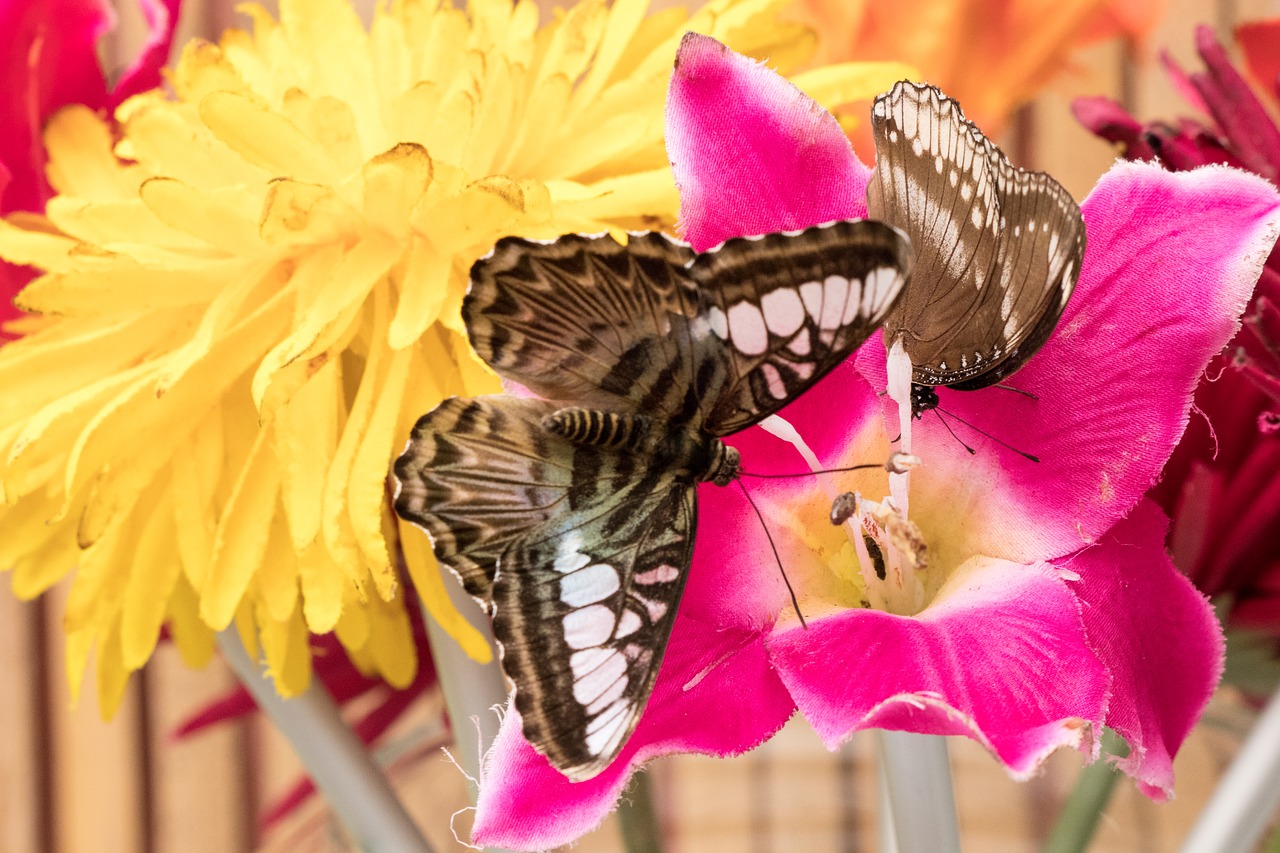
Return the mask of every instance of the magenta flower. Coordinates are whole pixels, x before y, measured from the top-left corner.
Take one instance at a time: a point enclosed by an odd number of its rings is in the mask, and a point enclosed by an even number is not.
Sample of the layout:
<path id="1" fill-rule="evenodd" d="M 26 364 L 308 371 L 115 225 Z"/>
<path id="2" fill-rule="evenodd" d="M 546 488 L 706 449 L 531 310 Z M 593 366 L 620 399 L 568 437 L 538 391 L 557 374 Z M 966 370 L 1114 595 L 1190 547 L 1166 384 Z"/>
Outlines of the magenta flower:
<path id="1" fill-rule="evenodd" d="M 0 30 L 6 34 L 0 46 L 0 116 L 6 117 L 0 133 L 0 215 L 20 211 L 43 212 L 45 202 L 53 194 L 45 174 L 45 150 L 41 136 L 46 121 L 59 109 L 70 104 L 84 104 L 93 108 L 111 110 L 129 96 L 160 85 L 160 70 L 167 60 L 181 0 L 137 0 L 152 33 L 144 49 L 109 90 L 95 50 L 97 41 L 114 26 L 114 14 L 109 0 L 0 0 Z M 20 316 L 9 301 L 32 275 L 27 269 L 0 261 L 0 323 Z"/>
<path id="2" fill-rule="evenodd" d="M 1168 543 L 1176 564 L 1209 596 L 1231 595 L 1230 626 L 1262 630 L 1280 638 L 1280 540 L 1273 533 L 1280 520 L 1280 483 L 1275 476 L 1280 467 L 1280 246 L 1272 249 L 1239 331 L 1226 352 L 1215 360 L 1196 392 L 1194 404 L 1203 417 L 1194 418 L 1151 495 L 1173 519 Z M 1198 27 L 1195 41 L 1205 69 L 1187 73 L 1166 57 L 1166 69 L 1191 106 L 1210 117 L 1209 123 L 1189 118 L 1141 123 L 1113 101 L 1098 97 L 1077 99 L 1072 109 L 1087 128 L 1120 146 L 1126 158 L 1154 159 L 1170 171 L 1183 171 L 1210 162 L 1228 163 L 1253 171 L 1275 184 L 1280 183 L 1280 131 L 1264 104 L 1265 97 L 1280 107 L 1280 24 L 1279 20 L 1243 26 L 1237 33 L 1253 76 L 1265 86 L 1260 97 L 1233 65 L 1209 27 Z"/>
<path id="3" fill-rule="evenodd" d="M 1071 745 L 1096 758 L 1099 727 L 1116 728 L 1133 748 L 1121 765 L 1152 798 L 1171 792 L 1173 755 L 1198 716 L 1222 670 L 1222 637 L 1206 601 L 1172 565 L 1164 550 L 1165 516 L 1144 496 L 1186 426 L 1192 392 L 1208 360 L 1231 338 L 1280 222 L 1280 195 L 1257 177 L 1220 167 L 1181 176 L 1126 162 L 1106 175 L 1083 206 L 1089 243 L 1078 287 L 1054 336 L 1014 379 L 1038 400 L 997 389 L 941 393 L 943 408 L 1042 458 L 1038 465 L 977 436 L 971 457 L 934 417 L 916 422 L 912 449 L 925 461 L 911 476 L 910 529 L 890 532 L 919 536 L 927 559 L 918 588 L 897 586 L 893 558 L 883 581 L 853 558 L 866 541 L 826 521 L 832 491 L 856 488 L 869 497 L 888 493 L 887 475 L 839 474 L 828 491 L 812 478 L 745 482 L 766 517 L 809 626 L 799 625 L 759 522 L 738 489 L 703 486 L 694 562 L 661 674 L 640 725 L 614 764 L 594 779 L 570 784 L 524 741 L 515 711 L 509 711 L 485 765 L 473 841 L 525 849 L 562 845 L 594 827 L 611 810 L 634 768 L 655 756 L 680 750 L 730 756 L 756 747 L 799 710 L 830 748 L 870 727 L 973 737 L 1020 779 L 1056 748 Z M 835 120 L 779 76 L 706 37 L 689 35 L 678 55 L 668 100 L 667 145 L 681 192 L 683 228 L 697 250 L 727 238 L 865 215 L 868 168 L 857 160 Z M 826 468 L 886 459 L 897 431 L 897 409 L 877 394 L 885 386 L 885 349 L 878 339 L 782 413 Z M 805 460 L 787 443 L 757 428 L 733 437 L 748 473 L 805 471 Z"/>

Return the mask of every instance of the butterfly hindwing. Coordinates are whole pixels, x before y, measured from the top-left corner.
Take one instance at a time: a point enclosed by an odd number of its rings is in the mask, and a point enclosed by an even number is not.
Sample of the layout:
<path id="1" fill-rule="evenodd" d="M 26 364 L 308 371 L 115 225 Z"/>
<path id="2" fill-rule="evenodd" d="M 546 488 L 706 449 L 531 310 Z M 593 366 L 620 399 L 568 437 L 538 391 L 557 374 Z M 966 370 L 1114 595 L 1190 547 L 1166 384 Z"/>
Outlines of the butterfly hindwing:
<path id="1" fill-rule="evenodd" d="M 516 700 L 527 738 L 571 779 L 590 778 L 613 759 L 635 727 L 652 690 L 674 621 L 692 552 L 696 512 L 695 486 L 661 471 L 649 471 L 621 484 L 616 493 L 531 530 L 502 553 L 495 590 L 495 635 L 502 647 L 504 666 L 517 687 Z M 595 461 L 609 468 L 607 459 Z"/>
<path id="2" fill-rule="evenodd" d="M 560 515 L 573 484 L 575 446 L 545 430 L 540 420 L 558 407 L 551 402 L 505 396 L 446 399 L 416 423 L 406 450 L 394 466 L 399 486 L 395 504 L 397 513 L 428 531 L 438 560 L 459 574 L 469 595 L 488 602 L 499 554 L 532 527 Z"/>
<path id="3" fill-rule="evenodd" d="M 624 247 L 608 235 L 567 235 L 548 243 L 509 237 L 499 241 L 491 254 L 473 266 L 471 287 L 461 309 L 474 349 L 496 371 L 547 398 L 622 410 L 666 410 L 676 404 L 664 398 L 674 382 L 690 385 L 690 341 L 680 321 L 696 315 L 700 301 L 684 267 L 695 257 L 688 245 L 656 233 L 632 234 Z"/>
<path id="4" fill-rule="evenodd" d="M 962 113 L 958 104 L 930 86 L 902 82 L 876 100 L 871 119 L 878 154 L 868 193 L 869 214 L 905 231 L 916 252 L 916 271 L 899 305 L 884 324 L 886 345 L 900 337 L 914 366 L 914 382 L 970 390 L 993 384 L 1023 364 L 1046 341 L 1074 288 L 1084 251 L 1085 231 L 1079 208 L 1061 185 L 1045 174 L 1018 170 Z"/>
<path id="5" fill-rule="evenodd" d="M 904 235 L 882 223 L 864 220 L 834 222 L 800 231 L 732 239 L 696 258 L 690 272 L 709 304 L 704 312 L 712 337 L 707 341 L 723 352 L 706 356 L 724 362 L 728 376 L 723 389 L 711 399 L 706 428 L 715 435 L 730 435 L 762 420 L 796 398 L 843 361 L 878 328 L 897 301 L 911 272 L 911 248 Z"/>

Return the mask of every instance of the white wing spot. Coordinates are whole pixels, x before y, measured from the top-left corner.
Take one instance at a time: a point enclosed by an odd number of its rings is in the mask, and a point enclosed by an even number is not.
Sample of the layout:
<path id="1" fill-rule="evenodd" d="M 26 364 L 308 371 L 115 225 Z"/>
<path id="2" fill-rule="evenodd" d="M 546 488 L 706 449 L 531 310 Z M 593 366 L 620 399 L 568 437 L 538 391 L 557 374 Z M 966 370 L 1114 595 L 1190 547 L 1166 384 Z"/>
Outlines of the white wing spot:
<path id="1" fill-rule="evenodd" d="M 747 301 L 741 301 L 729 308 L 728 319 L 730 333 L 734 346 L 745 355 L 760 355 L 768 349 L 768 333 L 763 316 L 755 305 Z"/>
<path id="2" fill-rule="evenodd" d="M 634 612 L 628 609 L 623 612 L 619 620 L 617 629 L 615 633 L 615 638 L 623 638 L 629 636 L 639 630 L 643 625 L 641 618 Z"/>
<path id="3" fill-rule="evenodd" d="M 957 187 L 959 177 L 957 171 L 954 169 L 952 169 L 949 174 L 948 178 L 950 186 L 953 188 Z"/>
<path id="4" fill-rule="evenodd" d="M 942 174 L 944 167 L 944 162 L 943 158 L 940 154 L 935 156 L 935 169 L 938 174 Z"/>
<path id="5" fill-rule="evenodd" d="M 864 299 L 870 302 L 863 309 L 863 315 L 870 317 L 874 316 L 883 305 L 886 300 L 888 294 L 899 277 L 898 271 L 891 267 L 881 267 L 872 271 L 867 278 L 867 286 L 864 292 Z"/>
<path id="6" fill-rule="evenodd" d="M 585 744 L 588 752 L 593 755 L 603 755 L 612 752 L 624 734 L 630 715 L 631 703 L 620 699 L 611 705 L 589 724 Z"/>
<path id="7" fill-rule="evenodd" d="M 679 569 L 669 564 L 664 564 L 654 568 L 638 573 L 633 578 L 633 582 L 643 585 L 649 585 L 672 582 L 678 579 L 681 573 Z"/>
<path id="8" fill-rule="evenodd" d="M 574 667 L 575 682 L 573 689 L 574 698 L 580 704 L 585 706 L 593 704 L 611 687 L 620 680 L 625 688 L 627 661 L 620 652 L 611 651 L 592 666 L 585 668 L 580 675 L 578 668 Z"/>
<path id="9" fill-rule="evenodd" d="M 800 285 L 799 290 L 803 302 L 809 315 L 816 321 L 820 315 L 822 305 L 823 289 L 821 284 L 816 282 L 807 282 Z"/>
<path id="10" fill-rule="evenodd" d="M 819 326 L 823 329 L 837 329 L 840 325 L 840 319 L 843 314 L 849 291 L 849 280 L 841 276 L 832 275 L 827 277 L 824 282 L 824 298 L 822 314 L 819 319 Z"/>
<path id="11" fill-rule="evenodd" d="M 566 536 L 562 542 L 567 548 L 558 553 L 553 565 L 556 571 L 565 574 L 572 573 L 588 565 L 591 561 L 589 557 L 576 549 L 582 544 L 576 537 Z"/>
<path id="12" fill-rule="evenodd" d="M 716 336 L 723 340 L 728 338 L 728 324 L 727 319 L 723 311 L 717 306 L 712 306 L 708 311 L 708 319 L 712 330 Z"/>
<path id="13" fill-rule="evenodd" d="M 807 356 L 811 351 L 811 343 L 809 329 L 801 329 L 799 333 L 788 345 L 788 349 L 795 354 L 799 356 Z"/>
<path id="14" fill-rule="evenodd" d="M 575 608 L 603 601 L 618 591 L 620 587 L 619 575 L 611 566 L 604 564 L 594 564 L 564 576 L 560 583 L 560 599 L 564 604 Z"/>
<path id="15" fill-rule="evenodd" d="M 972 184 L 968 182 L 966 182 L 960 185 L 960 194 L 963 201 L 967 202 L 971 200 L 974 188 Z"/>
<path id="16" fill-rule="evenodd" d="M 615 625 L 614 613 L 607 607 L 598 603 L 584 608 L 572 611 L 563 617 L 563 624 L 566 645 L 574 649 L 584 649 L 600 645 L 608 641 L 613 633 Z"/>
<path id="17" fill-rule="evenodd" d="M 912 139 L 912 149 L 915 155 L 918 157 L 923 156 L 924 148 L 922 140 L 918 136 Z"/>
<path id="18" fill-rule="evenodd" d="M 788 394 L 788 390 L 781 374 L 777 368 L 771 363 L 766 361 L 761 364 L 759 368 L 766 381 L 771 396 L 778 400 L 782 400 L 786 398 Z"/>
<path id="19" fill-rule="evenodd" d="M 863 290 L 863 283 L 861 279 L 849 279 L 849 292 L 841 320 L 841 325 L 848 325 L 858 316 L 862 308 Z"/>
<path id="20" fill-rule="evenodd" d="M 761 306 L 767 326 L 772 333 L 781 337 L 787 337 L 793 334 L 803 325 L 805 317 L 805 309 L 798 293 L 791 288 L 782 288 L 765 294 L 761 300 Z"/>

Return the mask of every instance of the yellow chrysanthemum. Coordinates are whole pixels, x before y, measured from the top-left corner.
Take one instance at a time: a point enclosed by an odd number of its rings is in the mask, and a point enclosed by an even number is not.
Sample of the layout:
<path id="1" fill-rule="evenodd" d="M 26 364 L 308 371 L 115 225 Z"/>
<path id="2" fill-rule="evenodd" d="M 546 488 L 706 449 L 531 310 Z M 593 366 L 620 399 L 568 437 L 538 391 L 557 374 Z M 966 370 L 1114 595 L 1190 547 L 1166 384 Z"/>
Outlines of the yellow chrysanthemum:
<path id="1" fill-rule="evenodd" d="M 404 0 L 378 12 L 368 32 L 342 0 L 283 0 L 280 21 L 252 6 L 253 32 L 230 31 L 219 44 L 189 43 L 170 76 L 174 95 L 155 91 L 128 101 L 117 113 L 118 132 L 85 108 L 63 111 L 47 130 L 51 179 L 59 193 L 41 218 L 0 223 L 0 255 L 48 271 L 19 296 L 20 306 L 36 314 L 25 338 L 0 349 L 0 452 L 3 458 L 0 559 L 18 595 L 31 598 L 74 571 L 65 622 L 73 687 L 96 646 L 102 708 L 113 711 L 130 672 L 145 664 L 166 621 L 189 663 L 208 659 L 215 634 L 235 621 L 248 641 L 259 641 L 279 689 L 287 696 L 305 688 L 311 671 L 307 632 L 335 632 L 358 664 L 397 685 L 410 681 L 417 666 L 397 567 L 401 559 L 429 610 L 477 658 L 487 647 L 449 605 L 425 536 L 403 531 L 389 509 L 386 474 L 413 421 L 447 395 L 495 392 L 498 381 L 471 353 L 458 313 L 470 265 L 505 233 L 544 238 L 570 231 L 672 226 L 678 204 L 662 141 L 664 95 L 677 42 L 687 28 L 705 32 L 787 69 L 807 57 L 814 37 L 800 27 L 778 23 L 779 0 L 716 0 L 691 17 L 672 9 L 647 18 L 645 0 L 582 3 L 542 29 L 531 1 L 476 0 L 465 13 L 441 2 Z M 819 99 L 847 100 L 851 86 L 870 96 L 902 72 L 892 67 L 823 69 L 807 78 Z"/>

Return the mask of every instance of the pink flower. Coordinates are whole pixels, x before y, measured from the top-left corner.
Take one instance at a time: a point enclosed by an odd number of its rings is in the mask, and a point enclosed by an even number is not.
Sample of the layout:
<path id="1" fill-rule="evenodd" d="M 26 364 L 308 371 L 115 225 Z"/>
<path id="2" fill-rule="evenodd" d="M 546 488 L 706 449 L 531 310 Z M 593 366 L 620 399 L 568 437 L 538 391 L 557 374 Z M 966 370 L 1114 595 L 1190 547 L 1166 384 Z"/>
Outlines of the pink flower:
<path id="1" fill-rule="evenodd" d="M 1021 779 L 1060 745 L 1096 757 L 1098 727 L 1112 726 L 1133 746 L 1121 767 L 1154 799 L 1172 791 L 1172 756 L 1198 716 L 1222 670 L 1222 636 L 1205 600 L 1174 567 L 1164 551 L 1165 516 L 1144 496 L 1186 426 L 1192 391 L 1209 358 L 1231 338 L 1280 220 L 1280 196 L 1257 177 L 1222 167 L 1176 176 L 1147 165 L 1124 163 L 1107 174 L 1083 205 L 1089 243 L 1080 281 L 1055 334 L 1013 380 L 1038 400 L 994 388 L 971 392 L 940 391 L 943 408 L 1044 460 L 1035 464 L 979 436 L 971 457 L 934 417 L 915 423 L 913 449 L 925 463 L 911 475 L 910 514 L 928 557 L 919 593 L 861 573 L 852 555 L 865 543 L 826 522 L 831 495 L 810 478 L 745 482 L 766 517 L 809 626 L 799 626 L 761 526 L 738 488 L 702 487 L 695 558 L 663 668 L 642 721 L 614 764 L 594 779 L 570 784 L 523 740 L 516 714 L 510 710 L 486 763 L 472 840 L 484 845 L 537 848 L 567 843 L 600 823 L 639 764 L 670 751 L 739 754 L 770 738 L 797 709 L 832 749 L 857 730 L 873 727 L 973 737 Z M 865 215 L 868 168 L 857 160 L 833 118 L 774 73 L 703 36 L 689 35 L 680 49 L 668 99 L 667 145 L 681 192 L 683 228 L 697 250 L 734 236 Z M 897 409 L 876 393 L 885 386 L 885 349 L 878 338 L 782 413 L 827 468 L 886 459 L 897 431 Z M 805 463 L 790 445 L 758 428 L 732 437 L 748 473 L 805 471 Z M 887 475 L 850 474 L 831 482 L 867 495 L 887 494 Z"/>
<path id="2" fill-rule="evenodd" d="M 6 36 L 0 46 L 0 115 L 6 118 L 0 137 L 0 215 L 20 211 L 43 212 L 45 202 L 53 194 L 44 172 L 46 157 L 41 135 L 46 121 L 59 109 L 70 104 L 84 104 L 96 109 L 112 110 L 128 96 L 161 85 L 160 71 L 167 59 L 181 0 L 137 0 L 152 33 L 143 50 L 111 90 L 107 85 L 95 51 L 97 41 L 114 26 L 114 13 L 108 0 L 0 0 L 0 29 Z M 0 262 L 0 323 L 20 317 L 10 300 L 32 275 L 28 269 Z"/>
<path id="3" fill-rule="evenodd" d="M 1272 249 L 1239 331 L 1224 354 L 1216 358 L 1194 396 L 1197 416 L 1176 448 L 1151 496 L 1173 518 L 1168 543 L 1175 562 L 1206 595 L 1231 597 L 1228 626 L 1255 629 L 1280 637 L 1280 540 L 1273 533 L 1280 521 L 1280 362 L 1280 246 Z M 1155 160 L 1171 171 L 1182 171 L 1210 162 L 1223 162 L 1249 169 L 1276 184 L 1280 179 L 1280 130 L 1267 111 L 1263 96 L 1280 106 L 1280 20 L 1245 25 L 1237 33 L 1253 76 L 1266 86 L 1259 97 L 1232 63 L 1209 27 L 1196 30 L 1196 46 L 1206 68 L 1189 74 L 1166 58 L 1166 68 L 1191 107 L 1211 116 L 1209 123 L 1187 118 L 1143 124 L 1107 98 L 1079 98 L 1072 107 L 1081 122 L 1102 137 L 1120 144 L 1124 157 Z"/>

